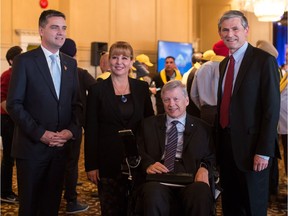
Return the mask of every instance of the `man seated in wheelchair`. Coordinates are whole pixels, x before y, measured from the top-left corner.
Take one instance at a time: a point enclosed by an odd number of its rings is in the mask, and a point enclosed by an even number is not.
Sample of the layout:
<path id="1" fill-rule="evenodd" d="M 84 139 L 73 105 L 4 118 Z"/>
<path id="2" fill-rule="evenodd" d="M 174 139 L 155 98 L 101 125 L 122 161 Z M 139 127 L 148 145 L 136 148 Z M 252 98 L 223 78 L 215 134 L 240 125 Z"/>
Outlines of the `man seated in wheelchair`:
<path id="1" fill-rule="evenodd" d="M 210 127 L 203 121 L 186 113 L 186 107 L 189 103 L 188 95 L 185 86 L 179 81 L 174 80 L 166 83 L 162 89 L 161 96 L 165 110 L 165 114 L 149 117 L 143 120 L 137 142 L 139 149 L 139 153 L 142 159 L 140 165 L 141 172 L 145 175 L 144 181 L 137 190 L 137 200 L 135 210 L 138 214 L 150 216 L 157 215 L 186 215 L 205 216 L 213 214 L 215 201 L 213 191 L 211 186 L 214 182 L 213 177 L 213 169 L 215 162 L 213 138 Z"/>

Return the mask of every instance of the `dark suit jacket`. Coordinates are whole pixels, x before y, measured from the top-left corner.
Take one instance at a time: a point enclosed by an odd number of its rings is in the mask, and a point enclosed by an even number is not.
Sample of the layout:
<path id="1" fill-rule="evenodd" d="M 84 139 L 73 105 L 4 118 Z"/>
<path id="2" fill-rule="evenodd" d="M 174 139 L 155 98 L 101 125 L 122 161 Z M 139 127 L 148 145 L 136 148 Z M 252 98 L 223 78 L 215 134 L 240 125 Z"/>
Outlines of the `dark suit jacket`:
<path id="1" fill-rule="evenodd" d="M 90 87 L 97 82 L 95 78 L 85 69 L 81 68 L 77 67 L 79 81 L 80 97 L 83 108 L 83 115 L 81 116 L 83 120 L 83 126 L 85 125 L 86 107 L 87 93 Z"/>
<path id="2" fill-rule="evenodd" d="M 215 161 L 213 138 L 212 139 L 211 128 L 205 122 L 200 119 L 191 116 L 187 113 L 184 135 L 182 158 L 184 167 L 185 167 L 187 173 L 192 173 L 194 176 L 199 167 L 201 162 L 203 162 L 208 165 L 209 168 L 214 165 Z M 137 139 L 137 143 L 139 146 L 139 152 L 142 158 L 141 165 L 142 171 L 146 173 L 146 169 L 152 164 L 156 162 L 160 162 L 165 150 L 166 128 L 166 115 L 163 114 L 152 117 L 143 120 L 141 127 L 140 134 Z"/>
<path id="3" fill-rule="evenodd" d="M 120 173 L 121 169 L 121 164 L 124 158 L 124 144 L 122 139 L 118 133 L 119 130 L 128 129 L 132 129 L 133 133 L 135 134 L 142 119 L 149 116 L 154 115 L 148 85 L 146 82 L 130 78 L 129 77 L 129 82 L 134 108 L 134 112 L 128 123 L 126 125 L 121 116 L 120 110 L 117 104 L 117 98 L 115 95 L 111 77 L 110 77 L 105 80 L 98 82 L 90 88 L 87 99 L 86 119 L 85 138 L 85 169 L 88 171 L 99 169 L 101 177 L 114 177 Z"/>
<path id="4" fill-rule="evenodd" d="M 53 131 L 60 131 L 64 129 L 70 130 L 74 137 L 78 136 L 80 130 L 78 118 L 78 114 L 81 109 L 81 105 L 79 102 L 77 64 L 75 60 L 65 55 L 60 54 L 62 75 L 61 79 L 60 100 L 57 97 L 52 79 L 46 59 L 40 46 L 36 49 L 25 53 L 16 58 L 13 64 L 13 68 L 8 97 L 7 102 L 7 107 L 9 114 L 16 123 L 14 133 L 12 151 L 12 157 L 26 159 L 43 159 L 48 158 L 50 154 L 54 149 L 49 147 L 41 142 L 40 139 L 46 130 Z M 61 150 L 62 148 L 57 149 Z"/>
<path id="5" fill-rule="evenodd" d="M 280 101 L 279 84 L 279 76 L 277 63 L 275 58 L 271 55 L 259 49 L 254 47 L 249 44 L 242 61 L 235 83 L 231 99 L 230 112 L 230 119 L 231 137 L 233 156 L 238 168 L 243 171 L 252 171 L 254 154 L 264 155 L 272 157 L 279 154 L 277 142 L 277 125 L 279 117 L 279 105 Z M 225 71 L 228 61 L 228 56 L 220 64 L 220 75 L 218 91 L 218 113 L 219 113 L 222 96 L 222 84 Z M 221 162 L 221 156 L 219 158 Z"/>
<path id="6" fill-rule="evenodd" d="M 155 96 L 157 110 L 157 114 L 161 114 L 165 113 L 164 107 L 163 104 L 161 97 L 161 90 L 158 90 Z M 156 88 L 158 88 L 162 89 L 162 88 L 164 84 L 164 83 L 161 78 L 160 73 L 159 73 L 154 76 L 153 81 L 155 82 Z M 168 76 L 166 76 L 168 82 L 170 79 L 170 77 Z"/>

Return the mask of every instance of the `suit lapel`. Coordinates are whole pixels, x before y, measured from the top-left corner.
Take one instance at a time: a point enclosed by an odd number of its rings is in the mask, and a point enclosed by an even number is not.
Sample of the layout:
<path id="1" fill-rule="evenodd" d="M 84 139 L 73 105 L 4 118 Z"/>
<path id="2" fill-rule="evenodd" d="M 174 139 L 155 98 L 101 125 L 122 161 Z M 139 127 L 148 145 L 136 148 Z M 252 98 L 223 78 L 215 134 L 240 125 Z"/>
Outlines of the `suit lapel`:
<path id="1" fill-rule="evenodd" d="M 221 62 L 219 71 L 220 73 L 219 79 L 218 94 L 218 101 L 221 101 L 222 97 L 222 89 L 223 81 L 225 73 L 226 68 L 229 60 L 229 57 L 227 57 Z"/>
<path id="2" fill-rule="evenodd" d="M 165 150 L 166 133 L 166 115 L 164 114 L 162 114 L 157 116 L 157 123 L 156 121 L 157 126 L 159 129 L 160 130 L 156 130 L 157 134 L 157 136 L 159 139 L 159 143 L 161 150 L 161 154 L 163 154 Z"/>
<path id="3" fill-rule="evenodd" d="M 139 87 L 136 86 L 136 82 L 133 82 L 135 81 L 131 79 L 133 78 L 128 78 L 129 82 L 131 95 L 133 103 L 134 108 L 133 110 L 133 114 L 132 118 L 130 118 L 129 122 L 129 126 L 132 120 L 133 121 L 135 119 L 135 115 L 136 115 L 138 110 L 140 110 L 140 103 L 138 103 L 138 100 L 141 98 L 141 100 L 142 100 L 141 96 L 144 96 L 142 95 L 140 96 L 138 92 Z"/>
<path id="4" fill-rule="evenodd" d="M 35 50 L 35 62 L 39 70 L 43 76 L 47 84 L 50 89 L 56 100 L 58 100 L 55 89 L 54 85 L 50 72 L 49 68 L 45 55 L 40 46 Z"/>
<path id="5" fill-rule="evenodd" d="M 61 53 L 59 53 L 61 65 L 61 80 L 59 96 L 60 99 L 62 94 L 63 96 L 64 90 L 63 86 L 67 86 L 68 83 L 66 83 L 71 81 L 71 80 L 67 78 L 69 70 L 70 69 L 67 61 L 67 57 L 66 57 Z M 55 93 L 56 95 L 56 92 Z"/>
<path id="6" fill-rule="evenodd" d="M 183 150 L 182 154 L 184 154 L 184 153 L 187 148 L 189 144 L 191 139 L 197 130 L 197 124 L 196 126 L 191 116 L 187 114 L 185 126 L 185 128 L 183 140 Z M 159 130 L 157 130 L 157 135 L 159 139 L 159 142 L 162 153 L 164 153 L 165 149 L 166 133 L 166 115 L 164 114 L 162 114 L 157 116 L 157 128 L 158 126 Z"/>
<path id="7" fill-rule="evenodd" d="M 185 128 L 183 140 L 183 150 L 182 154 L 184 154 L 185 150 L 186 150 L 189 144 L 191 139 L 195 133 L 197 129 L 197 124 L 196 126 L 192 118 L 187 113 Z"/>
<path id="8" fill-rule="evenodd" d="M 253 47 L 249 44 L 245 53 L 239 69 L 238 73 L 234 86 L 232 97 L 236 94 L 239 89 L 247 71 L 249 66 L 251 63 L 253 59 L 252 54 L 253 56 Z"/>
<path id="9" fill-rule="evenodd" d="M 233 99 L 233 95 L 235 95 L 239 89 L 247 71 L 249 66 L 251 63 L 253 59 L 253 48 L 249 43 L 247 49 L 245 53 L 239 69 L 238 74 L 236 78 L 233 90 L 232 97 Z M 220 74 L 218 90 L 218 97 L 219 101 L 221 101 L 222 95 L 222 89 L 223 81 L 226 69 L 228 63 L 229 57 L 227 57 L 222 61 L 223 63 L 220 67 Z"/>
<path id="10" fill-rule="evenodd" d="M 113 111 L 114 114 L 119 121 L 124 127 L 124 123 L 122 118 L 121 117 L 119 106 L 116 104 L 118 104 L 117 99 L 115 95 L 114 89 L 111 77 L 110 75 L 106 80 L 104 80 L 106 87 L 103 88 L 107 89 L 107 94 L 106 93 L 104 97 L 106 97 L 106 94 L 107 96 L 108 103 L 110 103 L 110 106 Z"/>
<path id="11" fill-rule="evenodd" d="M 130 88 L 131 95 L 133 103 L 134 108 L 132 117 L 129 120 L 128 125 L 131 125 L 133 120 L 134 122 L 135 120 L 135 115 L 137 114 L 137 110 L 140 110 L 140 103 L 137 102 L 141 96 L 140 97 L 138 91 L 139 87 L 136 84 L 136 83 L 133 79 L 129 77 L 128 79 Z M 111 75 L 110 77 L 106 79 L 111 81 L 107 82 L 110 87 L 106 89 L 109 89 L 109 95 L 114 95 L 108 98 L 110 103 L 112 104 L 110 105 L 114 110 L 115 115 L 117 116 L 118 120 L 122 122 L 123 126 L 124 124 L 124 122 L 121 116 L 118 106 L 116 106 L 114 105 L 118 103 L 116 99 L 114 90 L 112 82 Z"/>

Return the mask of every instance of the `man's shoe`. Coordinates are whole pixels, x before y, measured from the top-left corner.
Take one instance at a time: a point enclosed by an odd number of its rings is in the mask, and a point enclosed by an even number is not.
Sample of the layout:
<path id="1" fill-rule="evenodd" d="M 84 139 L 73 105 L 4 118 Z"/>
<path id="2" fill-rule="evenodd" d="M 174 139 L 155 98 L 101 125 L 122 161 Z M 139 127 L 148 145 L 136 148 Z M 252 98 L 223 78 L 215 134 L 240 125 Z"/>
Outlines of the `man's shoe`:
<path id="1" fill-rule="evenodd" d="M 66 213 L 69 214 L 75 214 L 80 212 L 84 212 L 84 211 L 88 210 L 89 206 L 86 204 L 79 203 L 78 201 L 71 201 L 73 202 L 68 202 L 66 208 Z"/>
<path id="2" fill-rule="evenodd" d="M 11 194 L 7 195 L 1 195 L 1 201 L 3 202 L 10 203 L 14 204 L 19 203 L 19 200 L 17 195 L 13 192 Z"/>

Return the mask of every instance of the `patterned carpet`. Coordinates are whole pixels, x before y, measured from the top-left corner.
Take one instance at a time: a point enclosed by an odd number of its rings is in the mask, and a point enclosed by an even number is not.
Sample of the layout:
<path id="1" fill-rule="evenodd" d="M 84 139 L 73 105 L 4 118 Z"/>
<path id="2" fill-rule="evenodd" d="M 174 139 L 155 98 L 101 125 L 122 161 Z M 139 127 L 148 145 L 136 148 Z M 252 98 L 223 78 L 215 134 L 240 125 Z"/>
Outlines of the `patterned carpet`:
<path id="1" fill-rule="evenodd" d="M 84 170 L 83 157 L 83 147 L 82 149 L 81 156 L 79 166 L 79 181 L 83 184 L 76 187 L 79 194 L 78 200 L 89 205 L 89 209 L 85 212 L 79 213 L 76 215 L 83 216 L 92 216 L 101 215 L 100 206 L 98 198 L 92 196 L 93 192 L 97 192 L 97 187 L 88 181 L 87 182 L 86 174 Z M 279 163 L 280 172 L 279 185 L 279 197 L 283 201 L 276 200 L 269 203 L 268 216 L 282 216 L 287 215 L 287 178 L 284 173 L 284 164 L 282 159 Z M 1 203 L 1 216 L 13 216 L 18 215 L 18 204 L 13 204 Z M 60 209 L 59 214 L 61 216 L 66 215 L 65 210 L 66 204 L 65 200 L 62 200 Z M 221 204 L 219 199 L 217 205 L 217 216 L 222 216 L 221 209 Z M 17 187 L 15 173 L 14 176 L 14 191 L 17 191 Z"/>

